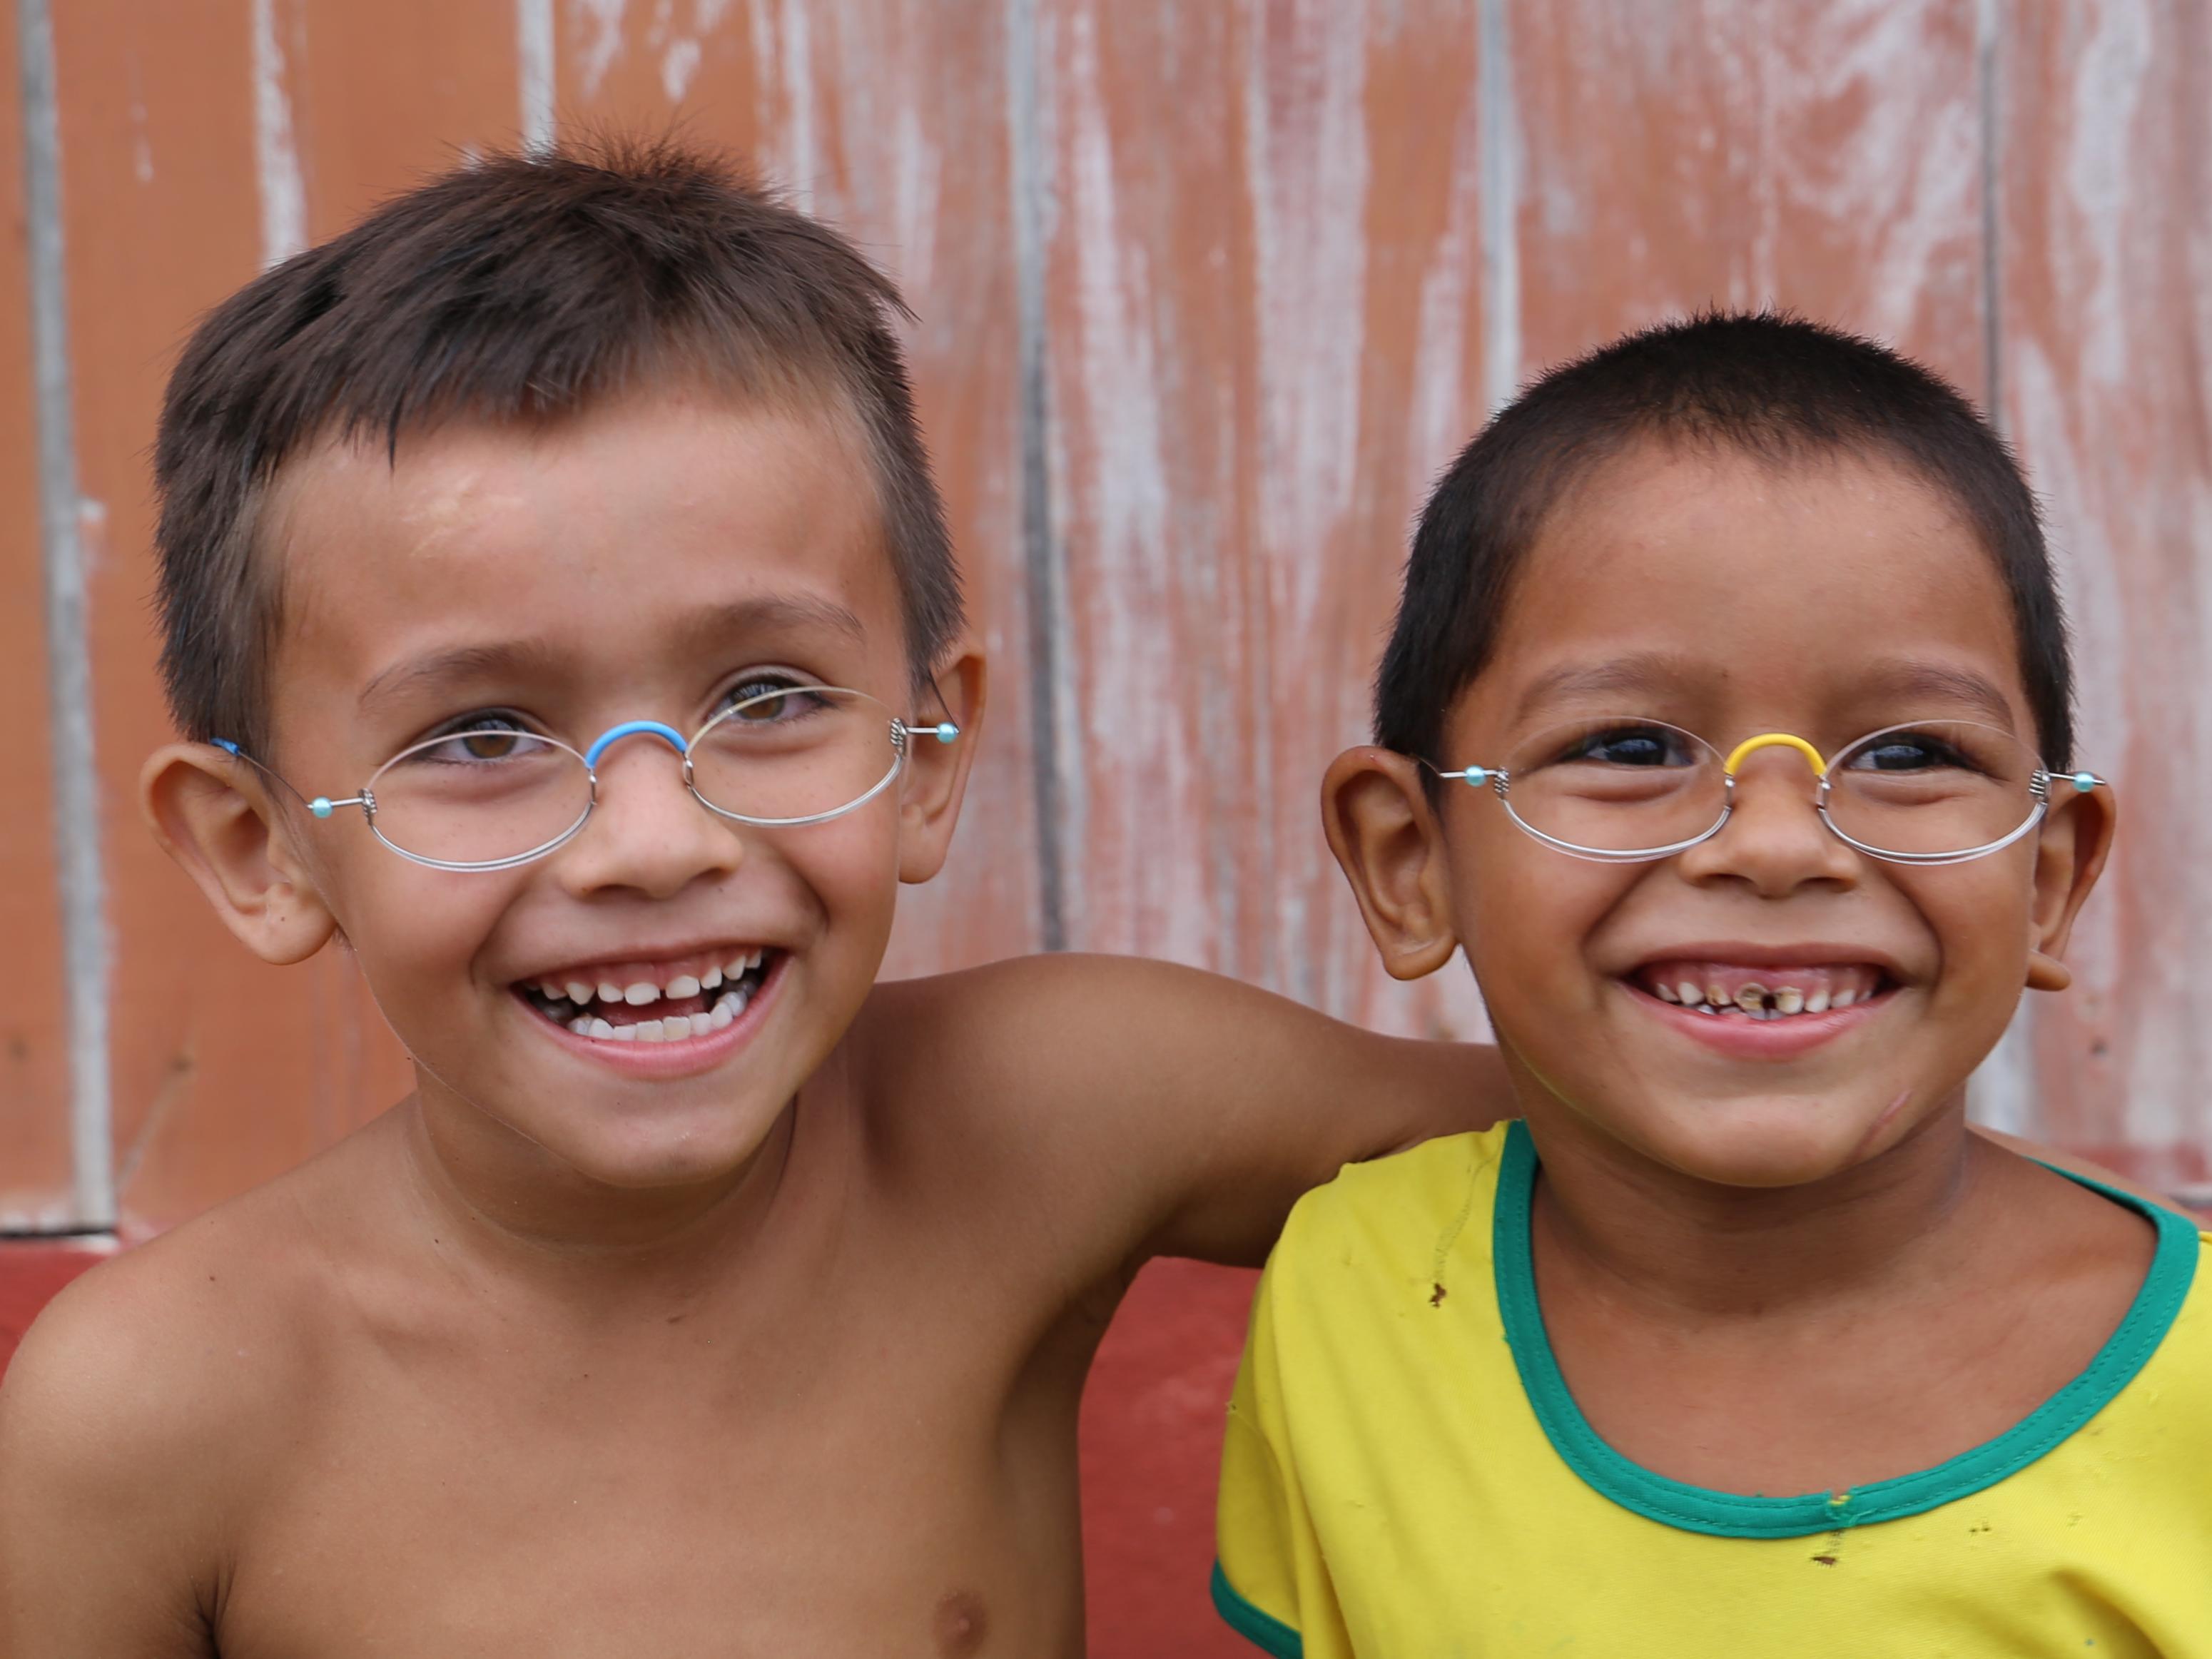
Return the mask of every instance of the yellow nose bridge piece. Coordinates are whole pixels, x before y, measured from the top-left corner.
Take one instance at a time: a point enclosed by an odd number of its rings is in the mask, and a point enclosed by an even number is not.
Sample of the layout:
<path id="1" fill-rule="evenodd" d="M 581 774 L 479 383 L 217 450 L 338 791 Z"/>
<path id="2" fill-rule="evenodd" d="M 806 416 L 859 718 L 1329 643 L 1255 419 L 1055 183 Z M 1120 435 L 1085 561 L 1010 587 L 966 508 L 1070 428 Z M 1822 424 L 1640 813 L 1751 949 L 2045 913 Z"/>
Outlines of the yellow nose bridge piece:
<path id="1" fill-rule="evenodd" d="M 1723 763 L 1723 774 L 1733 778 L 1747 756 L 1762 748 L 1774 746 L 1791 748 L 1802 753 L 1812 766 L 1816 776 L 1825 776 L 1827 766 L 1819 750 L 1805 738 L 1790 733 L 1770 732 L 1744 739 L 1729 754 Z"/>

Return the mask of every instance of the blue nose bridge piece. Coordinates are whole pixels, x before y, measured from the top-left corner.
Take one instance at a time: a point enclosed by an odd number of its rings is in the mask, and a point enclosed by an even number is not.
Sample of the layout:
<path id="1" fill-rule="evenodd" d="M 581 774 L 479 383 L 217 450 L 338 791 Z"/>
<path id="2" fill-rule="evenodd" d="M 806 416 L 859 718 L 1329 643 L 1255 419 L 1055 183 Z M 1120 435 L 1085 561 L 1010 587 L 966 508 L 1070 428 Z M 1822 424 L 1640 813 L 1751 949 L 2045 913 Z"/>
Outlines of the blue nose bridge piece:
<path id="1" fill-rule="evenodd" d="M 657 721 L 636 720 L 617 725 L 600 735 L 583 754 L 586 765 L 595 770 L 603 754 L 616 743 L 631 735 L 649 734 L 661 738 L 680 756 L 688 755 L 688 743 L 683 735 L 669 726 Z"/>

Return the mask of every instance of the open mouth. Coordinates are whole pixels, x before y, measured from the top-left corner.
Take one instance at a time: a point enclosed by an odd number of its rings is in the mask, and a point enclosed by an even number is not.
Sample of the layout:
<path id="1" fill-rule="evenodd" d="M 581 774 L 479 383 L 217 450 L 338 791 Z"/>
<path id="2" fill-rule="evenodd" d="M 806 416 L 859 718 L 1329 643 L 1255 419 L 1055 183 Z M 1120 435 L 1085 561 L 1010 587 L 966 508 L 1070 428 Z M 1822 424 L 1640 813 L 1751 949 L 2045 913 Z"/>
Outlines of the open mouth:
<path id="1" fill-rule="evenodd" d="M 1895 989 L 1895 983 L 1881 966 L 1867 963 L 1750 966 L 1691 960 L 1662 960 L 1645 963 L 1629 977 L 1632 985 L 1663 1002 L 1718 1018 L 1739 1021 L 1778 1021 L 1839 1012 L 1876 1000 Z"/>
<path id="2" fill-rule="evenodd" d="M 635 963 L 621 969 L 591 969 L 515 984 L 516 994 L 539 1016 L 582 1037 L 610 1042 L 659 1043 L 708 1036 L 732 1024 L 776 969 L 786 953 L 767 947 L 732 948 L 725 954 L 649 969 Z"/>

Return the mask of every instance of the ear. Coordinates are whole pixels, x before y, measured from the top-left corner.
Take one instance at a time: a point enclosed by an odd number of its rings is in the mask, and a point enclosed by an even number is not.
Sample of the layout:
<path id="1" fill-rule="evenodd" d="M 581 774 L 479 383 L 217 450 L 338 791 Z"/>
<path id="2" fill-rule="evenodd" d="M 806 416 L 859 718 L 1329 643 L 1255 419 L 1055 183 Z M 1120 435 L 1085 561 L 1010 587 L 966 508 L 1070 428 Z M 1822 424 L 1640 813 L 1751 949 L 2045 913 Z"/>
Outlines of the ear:
<path id="1" fill-rule="evenodd" d="M 1322 807 L 1325 833 L 1389 975 L 1409 981 L 1430 974 L 1450 960 L 1460 942 L 1454 927 L 1442 828 L 1424 790 L 1418 762 L 1386 750 L 1364 745 L 1343 751 L 1329 766 L 1322 784 Z"/>
<path id="2" fill-rule="evenodd" d="M 2116 826 L 2117 807 L 2109 785 L 2079 793 L 2063 777 L 2052 780 L 2051 788 L 2059 794 L 2040 829 L 2033 871 L 2030 945 L 2027 983 L 2033 990 L 2062 991 L 2071 983 L 2071 972 L 2062 959 L 2076 916 L 2106 865 Z"/>
<path id="3" fill-rule="evenodd" d="M 931 678 L 936 691 L 917 705 L 908 741 L 907 774 L 901 798 L 900 881 L 920 884 L 933 878 L 943 866 L 972 768 L 986 702 L 987 669 L 985 657 L 964 637 L 946 665 Z M 957 728 L 957 735 L 946 743 L 928 728 L 942 720 Z"/>
<path id="4" fill-rule="evenodd" d="M 228 929 L 262 960 L 283 965 L 314 955 L 337 930 L 336 921 L 314 883 L 266 782 L 252 763 L 206 744 L 172 744 L 155 751 L 141 771 L 141 810 L 155 838 L 193 880 Z"/>

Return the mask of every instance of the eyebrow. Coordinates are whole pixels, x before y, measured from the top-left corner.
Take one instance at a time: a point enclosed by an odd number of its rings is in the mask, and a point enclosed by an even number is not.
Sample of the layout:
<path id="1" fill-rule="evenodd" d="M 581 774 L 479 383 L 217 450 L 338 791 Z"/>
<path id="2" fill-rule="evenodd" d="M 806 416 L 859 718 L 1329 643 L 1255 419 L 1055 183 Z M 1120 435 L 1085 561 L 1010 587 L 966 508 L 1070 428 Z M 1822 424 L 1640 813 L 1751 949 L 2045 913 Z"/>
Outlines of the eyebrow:
<path id="1" fill-rule="evenodd" d="M 453 684 L 485 678 L 513 678 L 527 674 L 546 675 L 553 667 L 556 654 L 543 641 L 510 641 L 457 646 L 391 665 L 373 677 L 360 693 L 358 706 L 366 710 L 379 702 L 393 700 L 404 692 Z"/>
<path id="2" fill-rule="evenodd" d="M 388 665 L 372 678 L 362 690 L 357 703 L 364 709 L 405 693 L 488 678 L 550 676 L 558 672 L 560 654 L 544 640 L 515 640 L 458 645 Z M 737 600 L 685 621 L 679 635 L 685 647 L 711 646 L 737 636 L 828 631 L 859 645 L 866 643 L 866 629 L 857 615 L 842 604 L 809 596 L 771 595 Z"/>
<path id="3" fill-rule="evenodd" d="M 1525 719 L 1548 702 L 1566 697 L 1623 691 L 1636 692 L 1676 688 L 1696 678 L 1698 665 L 1690 658 L 1674 653 L 1648 652 L 1592 663 L 1565 665 L 1540 674 L 1524 690 L 1515 714 L 1516 722 Z"/>
<path id="4" fill-rule="evenodd" d="M 2014 726 L 2015 707 L 1995 682 L 1972 669 L 1926 662 L 1895 662 L 1879 665 L 1869 677 L 1863 688 L 1885 697 L 1900 700 L 1923 698 L 1966 702 L 2008 732 Z"/>
<path id="5" fill-rule="evenodd" d="M 769 595 L 741 599 L 714 609 L 684 623 L 683 632 L 687 641 L 712 645 L 730 637 L 764 633 L 831 632 L 858 646 L 867 643 L 866 629 L 858 616 L 843 605 L 812 596 Z"/>

